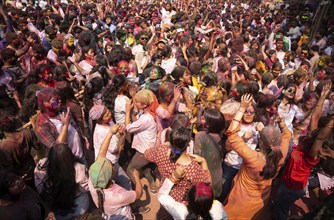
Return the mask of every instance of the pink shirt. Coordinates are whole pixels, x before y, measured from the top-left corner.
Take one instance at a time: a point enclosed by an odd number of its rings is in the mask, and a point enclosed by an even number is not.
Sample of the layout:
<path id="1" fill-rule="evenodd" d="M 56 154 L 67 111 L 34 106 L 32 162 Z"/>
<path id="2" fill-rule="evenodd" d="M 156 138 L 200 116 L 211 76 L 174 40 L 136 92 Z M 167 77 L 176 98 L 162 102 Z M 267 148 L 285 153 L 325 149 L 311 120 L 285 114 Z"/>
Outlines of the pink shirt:
<path id="1" fill-rule="evenodd" d="M 160 104 L 156 110 L 156 118 L 158 130 L 160 132 L 164 131 L 162 130 L 170 126 L 170 122 L 173 116 L 168 110 L 164 108 L 163 108 Z"/>
<path id="2" fill-rule="evenodd" d="M 155 121 L 153 117 L 150 113 L 144 113 L 134 122 L 126 126 L 127 133 L 128 132 L 134 134 L 132 145 L 132 147 L 142 154 L 148 149 L 155 146 L 156 141 L 157 137 L 157 126 Z"/>
<path id="3" fill-rule="evenodd" d="M 125 217 L 121 219 L 133 219 L 131 211 L 129 204 L 133 203 L 136 199 L 136 192 L 132 190 L 128 191 L 120 186 L 114 183 L 108 188 L 104 189 L 103 188 L 104 200 L 104 211 L 109 217 L 109 219 L 119 219 L 116 217 L 121 217 L 119 216 Z M 96 192 L 96 190 L 92 184 L 90 179 L 89 178 L 88 184 L 91 196 L 96 206 L 98 206 L 98 196 Z"/>

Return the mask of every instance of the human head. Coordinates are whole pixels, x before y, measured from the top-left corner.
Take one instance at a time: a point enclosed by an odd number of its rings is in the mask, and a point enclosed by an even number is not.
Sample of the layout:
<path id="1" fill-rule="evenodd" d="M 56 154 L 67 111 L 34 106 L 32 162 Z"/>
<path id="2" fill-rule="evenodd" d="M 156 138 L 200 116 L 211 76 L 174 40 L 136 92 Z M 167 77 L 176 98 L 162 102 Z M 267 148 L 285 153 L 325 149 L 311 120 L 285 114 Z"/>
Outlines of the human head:
<path id="1" fill-rule="evenodd" d="M 253 123 L 255 115 L 256 115 L 256 109 L 254 105 L 249 105 L 246 109 L 245 111 L 242 119 L 243 123 L 248 124 L 249 124 Z"/>
<path id="2" fill-rule="evenodd" d="M 189 201 L 188 204 L 189 215 L 194 214 L 196 215 L 196 219 L 199 219 L 198 217 L 202 217 L 200 219 L 207 219 L 208 216 L 210 216 L 209 212 L 211 209 L 213 202 L 214 198 L 212 189 L 210 185 L 206 183 L 202 182 L 197 182 L 199 183 L 194 184 L 189 191 L 188 196 Z"/>
<path id="3" fill-rule="evenodd" d="M 280 160 L 283 156 L 281 151 L 280 149 L 281 139 L 282 141 L 281 134 L 279 128 L 272 126 L 269 126 L 265 127 L 261 130 L 260 135 L 259 144 L 261 152 L 265 155 L 266 159 L 266 164 L 263 168 L 260 174 L 264 179 L 268 179 L 272 178 L 277 175 L 278 169 L 278 164 Z"/>
<path id="4" fill-rule="evenodd" d="M 191 132 L 189 129 L 183 128 L 176 128 L 171 131 L 170 138 L 170 144 L 171 152 L 170 157 L 169 157 L 171 161 L 175 163 L 177 160 L 186 149 L 189 143 L 191 136 Z"/>
<path id="5" fill-rule="evenodd" d="M 46 112 L 47 110 L 52 111 L 56 113 L 58 113 L 59 109 L 59 105 L 58 100 L 59 102 L 58 95 L 55 89 L 51 88 L 45 88 L 37 92 L 36 93 L 37 98 L 38 106 L 42 113 Z"/>
<path id="6" fill-rule="evenodd" d="M 185 67 L 181 66 L 176 66 L 171 73 L 171 75 L 174 79 L 176 84 L 180 83 L 184 86 L 190 85 L 191 83 L 191 75 L 189 70 Z"/>
<path id="7" fill-rule="evenodd" d="M 214 133 L 219 134 L 224 130 L 225 126 L 225 119 L 223 115 L 219 110 L 215 109 L 206 109 L 203 114 L 207 128 L 209 133 Z"/>
<path id="8" fill-rule="evenodd" d="M 26 186 L 26 185 L 23 179 L 18 175 L 12 171 L 8 170 L 0 170 L 0 199 L 8 200 L 13 201 L 17 200 L 19 198 Z"/>
<path id="9" fill-rule="evenodd" d="M 306 110 L 310 110 L 314 108 L 318 99 L 318 97 L 316 93 L 314 92 L 307 92 L 309 93 L 305 93 L 303 97 L 303 106 Z"/>
<path id="10" fill-rule="evenodd" d="M 297 88 L 297 86 L 295 84 L 291 83 L 287 86 L 287 88 L 282 91 L 282 93 L 284 96 L 286 98 L 290 100 L 293 100 L 294 99 Z"/>
<path id="11" fill-rule="evenodd" d="M 95 188 L 99 188 L 103 189 L 106 188 L 112 178 L 112 169 L 113 167 L 111 162 L 106 158 L 104 158 L 98 157 L 98 158 L 91 166 L 89 170 L 89 174 L 91 181 L 91 182 L 94 187 Z"/>

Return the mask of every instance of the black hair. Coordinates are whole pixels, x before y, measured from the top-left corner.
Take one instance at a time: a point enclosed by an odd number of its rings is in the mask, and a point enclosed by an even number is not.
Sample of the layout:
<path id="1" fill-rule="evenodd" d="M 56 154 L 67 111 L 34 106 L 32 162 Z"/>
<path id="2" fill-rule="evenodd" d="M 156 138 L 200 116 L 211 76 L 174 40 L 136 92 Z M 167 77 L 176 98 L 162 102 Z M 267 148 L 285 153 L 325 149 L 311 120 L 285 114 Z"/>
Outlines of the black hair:
<path id="1" fill-rule="evenodd" d="M 189 129 L 183 128 L 176 128 L 172 130 L 170 136 L 170 140 L 171 148 L 175 150 L 172 150 L 170 156 L 171 157 L 169 157 L 171 161 L 175 163 L 177 160 L 186 149 L 189 143 L 191 136 L 191 132 Z M 176 151 L 181 151 L 179 152 L 174 152 Z"/>
<path id="2" fill-rule="evenodd" d="M 47 176 L 43 181 L 44 189 L 42 193 L 42 197 L 44 197 L 44 200 L 49 202 L 52 210 L 64 210 L 64 214 L 69 211 L 75 206 L 74 201 L 76 196 L 77 186 L 76 180 L 75 178 L 76 174 L 74 166 L 75 162 L 77 161 L 68 145 L 66 144 L 56 144 L 56 146 L 52 147 L 49 152 L 48 156 L 48 160 L 46 164 Z"/>
<path id="3" fill-rule="evenodd" d="M 219 134 L 224 130 L 225 126 L 225 120 L 224 116 L 219 110 L 215 109 L 206 109 L 203 114 L 204 117 L 207 125 L 208 125 L 208 132 L 213 133 Z"/>

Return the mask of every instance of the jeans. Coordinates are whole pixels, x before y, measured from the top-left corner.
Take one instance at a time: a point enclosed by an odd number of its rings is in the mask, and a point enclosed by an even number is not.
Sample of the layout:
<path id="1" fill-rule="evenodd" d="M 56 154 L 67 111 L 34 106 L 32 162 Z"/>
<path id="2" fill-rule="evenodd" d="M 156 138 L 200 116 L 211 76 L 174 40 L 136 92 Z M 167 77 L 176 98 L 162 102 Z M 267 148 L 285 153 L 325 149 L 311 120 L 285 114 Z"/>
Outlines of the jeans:
<path id="1" fill-rule="evenodd" d="M 149 167 L 143 170 L 141 169 L 150 163 L 149 161 L 145 159 L 144 154 L 142 154 L 138 152 L 137 151 L 131 160 L 128 166 L 127 171 L 128 176 L 130 177 L 133 182 L 134 182 L 134 179 L 132 175 L 133 170 L 135 170 L 142 171 L 145 177 L 151 185 L 154 181 L 154 179 L 152 175 L 151 174 L 151 168 L 149 168 Z"/>
<path id="2" fill-rule="evenodd" d="M 295 202 L 297 200 L 303 196 L 305 194 L 306 188 L 305 188 L 301 190 L 292 190 L 286 187 L 284 183 L 281 183 L 276 195 L 274 201 L 273 220 L 285 220 L 287 219 L 289 215 L 289 211 L 291 207 Z"/>
<path id="3" fill-rule="evenodd" d="M 231 188 L 232 182 L 237 173 L 238 173 L 239 169 L 236 169 L 224 163 L 223 164 L 223 185 L 221 199 L 222 203 L 225 200 L 229 193 Z"/>
<path id="4" fill-rule="evenodd" d="M 113 166 L 113 172 L 115 173 L 114 178 L 115 182 L 119 185 L 123 187 L 125 189 L 129 191 L 132 189 L 131 185 L 131 181 L 129 177 L 123 169 L 119 164 L 117 161 Z"/>

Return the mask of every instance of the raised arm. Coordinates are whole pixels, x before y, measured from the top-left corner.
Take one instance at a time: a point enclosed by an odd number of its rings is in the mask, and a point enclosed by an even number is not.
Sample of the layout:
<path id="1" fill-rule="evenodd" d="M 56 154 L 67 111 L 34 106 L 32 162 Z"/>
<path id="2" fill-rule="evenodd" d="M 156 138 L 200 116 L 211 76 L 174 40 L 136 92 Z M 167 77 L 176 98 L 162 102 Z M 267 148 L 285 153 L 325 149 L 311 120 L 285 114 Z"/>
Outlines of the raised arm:
<path id="1" fill-rule="evenodd" d="M 108 148 L 112 137 L 114 135 L 117 133 L 120 127 L 120 125 L 116 124 L 114 124 L 114 125 L 110 127 L 109 132 L 108 131 L 107 135 L 104 140 L 98 153 L 97 159 L 100 158 L 105 158 L 107 153 Z"/>
<path id="2" fill-rule="evenodd" d="M 67 141 L 68 127 L 69 129 L 70 119 L 70 109 L 71 108 L 67 107 L 67 111 L 65 115 L 64 111 L 61 115 L 61 119 L 62 125 L 61 130 L 58 137 L 57 136 L 56 143 L 65 143 Z"/>
<path id="3" fill-rule="evenodd" d="M 322 89 L 321 95 L 314 109 L 313 110 L 311 117 L 311 120 L 308 128 L 309 132 L 311 132 L 316 129 L 317 129 L 318 125 L 318 122 L 321 116 L 322 111 L 324 102 L 326 98 L 331 91 L 331 83 L 327 83 L 329 84 L 325 84 Z"/>
<path id="4" fill-rule="evenodd" d="M 333 132 L 334 124 L 334 116 L 332 116 L 330 121 L 326 124 L 326 126 L 321 129 L 319 133 L 314 142 L 310 151 L 310 156 L 314 158 L 317 158 L 320 150 L 324 142 L 329 135 L 329 134 Z"/>

